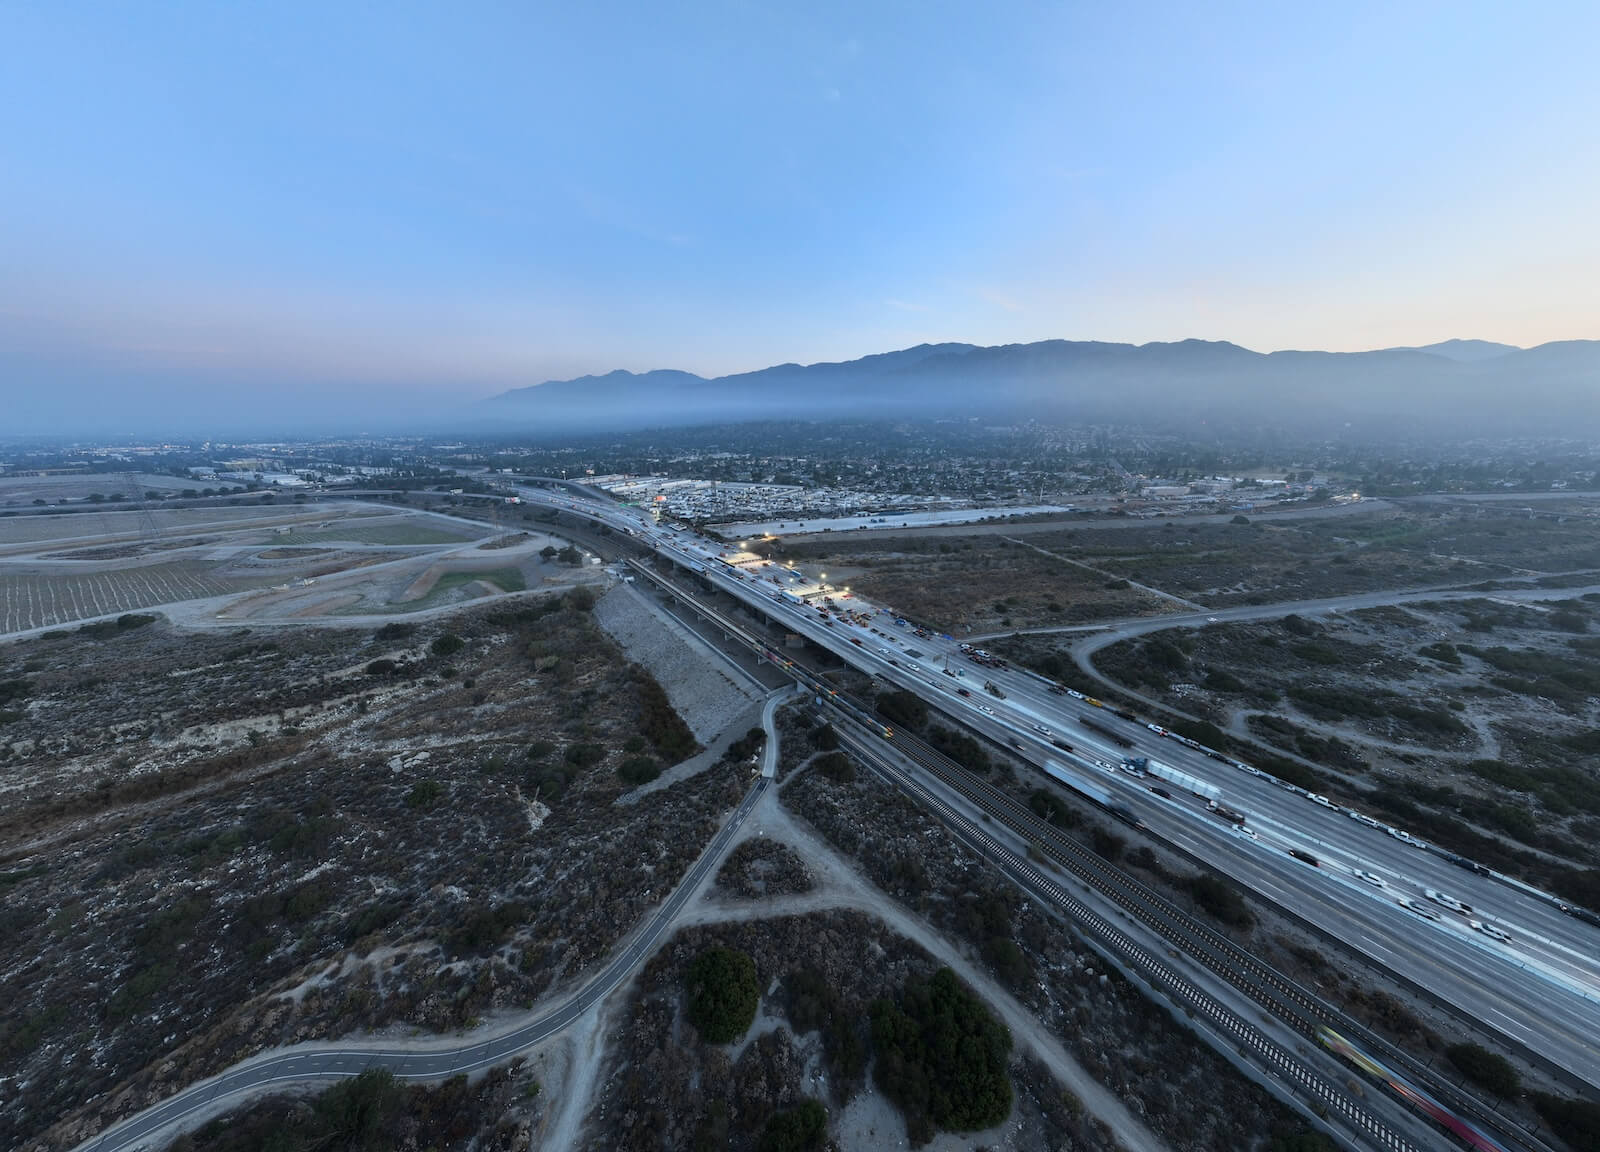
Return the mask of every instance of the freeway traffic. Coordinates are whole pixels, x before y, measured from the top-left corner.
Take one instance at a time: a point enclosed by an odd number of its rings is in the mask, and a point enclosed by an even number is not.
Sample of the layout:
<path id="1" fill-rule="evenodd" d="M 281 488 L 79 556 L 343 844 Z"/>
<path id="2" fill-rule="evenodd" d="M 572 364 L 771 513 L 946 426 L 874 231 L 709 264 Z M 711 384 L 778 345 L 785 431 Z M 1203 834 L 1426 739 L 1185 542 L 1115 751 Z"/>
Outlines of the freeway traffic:
<path id="1" fill-rule="evenodd" d="M 1311 799 L 1307 794 L 1067 694 L 1036 675 L 995 663 L 979 664 L 952 639 L 900 626 L 889 610 L 703 537 L 653 524 L 646 513 L 599 498 L 522 486 L 524 500 L 582 513 L 624 533 L 887 684 L 912 690 L 955 718 L 1035 763 L 1061 757 L 1094 771 L 1150 828 L 1441 999 L 1465 1009 L 1488 1027 L 1593 1086 L 1600 1080 L 1600 934 L 1545 896 L 1458 866 L 1418 842 Z M 1124 755 L 1147 756 L 1212 785 L 1246 818 L 1249 836 L 1211 815 L 1197 798 L 1138 777 L 1118 769 Z M 1468 914 L 1453 909 L 1446 900 L 1472 907 Z"/>
<path id="2" fill-rule="evenodd" d="M 1053 860 L 1111 902 L 1104 912 L 1129 915 L 1156 933 L 1148 943 L 1159 953 L 1186 954 L 1307 1038 L 1335 1023 L 1436 1090 L 1429 1119 L 1466 1134 L 1484 1150 L 1544 1147 L 1513 1136 L 1508 1144 L 1483 1136 L 1483 1129 L 1505 1129 L 1484 1106 L 1449 1085 L 1229 941 L 1043 821 L 1007 791 L 990 786 L 908 733 L 898 730 L 805 667 L 783 658 L 760 632 L 639 561 L 629 561 L 634 570 L 668 594 L 692 606 L 706 622 L 785 667 L 835 712 L 841 740 L 866 762 L 937 812 L 957 838 L 991 844 L 981 849 L 1025 889 L 1066 910 L 1074 923 L 1113 951 L 1160 998 L 1175 996 L 1226 1037 L 1213 1040 L 1227 1059 L 1252 1049 L 1276 1093 L 1285 1077 L 1297 1081 L 1312 1098 L 1352 1119 L 1364 1138 L 1390 1150 L 1405 1146 L 1399 1132 L 1413 1130 L 1413 1122 L 1385 1107 L 1387 1122 L 1364 1111 L 1359 1088 L 1337 1089 L 1308 1072 L 1303 1045 L 1287 1051 L 1237 1014 L 1255 1014 L 1227 993 L 1232 1010 L 1139 947 L 1052 882 L 1038 886 L 1036 870 L 1019 859 L 1020 844 Z M 1045 770 L 1078 783 L 1101 804 L 1119 810 L 1106 790 L 1051 761 Z M 1012 852 L 995 845 L 990 831 L 1003 828 L 1021 839 Z M 891 749 L 907 758 L 906 771 L 896 771 L 884 754 Z M 982 828 L 956 809 L 970 803 L 986 822 Z M 955 809 L 939 795 L 941 787 L 951 793 Z"/>

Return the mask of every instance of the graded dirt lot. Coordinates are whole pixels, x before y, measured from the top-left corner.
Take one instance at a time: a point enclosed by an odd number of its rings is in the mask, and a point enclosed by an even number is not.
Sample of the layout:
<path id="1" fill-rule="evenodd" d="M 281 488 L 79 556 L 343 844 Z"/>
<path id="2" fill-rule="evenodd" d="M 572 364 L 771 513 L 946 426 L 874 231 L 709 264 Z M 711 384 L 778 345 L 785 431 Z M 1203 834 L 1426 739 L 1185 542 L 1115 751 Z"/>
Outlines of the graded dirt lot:
<path id="1" fill-rule="evenodd" d="M 844 539 L 800 545 L 774 544 L 773 555 L 795 561 L 814 577 L 825 573 L 828 581 L 952 634 L 963 635 L 1013 627 L 1021 628 L 1084 623 L 1104 619 L 1157 614 L 1183 607 L 1161 596 L 1129 585 L 1116 574 L 1100 574 L 1068 558 L 1048 555 L 1036 548 L 1037 536 L 1022 542 L 996 535 L 933 538 L 913 535 L 869 540 Z"/>
<path id="2" fill-rule="evenodd" d="M 35 506 L 36 502 L 55 504 L 65 500 L 81 501 L 97 493 L 106 497 L 117 496 L 130 498 L 134 492 L 141 496 L 148 491 L 174 493 L 201 488 L 202 484 L 192 479 L 140 472 L 0 477 L 0 508 L 18 508 Z"/>
<path id="3" fill-rule="evenodd" d="M 991 527 L 961 535 L 952 530 L 798 538 L 764 543 L 760 547 L 900 610 L 956 635 L 1082 624 L 1117 617 L 1308 599 L 1393 589 L 1458 587 L 1505 579 L 1560 581 L 1600 568 L 1600 499 L 1578 498 L 1540 503 L 1536 511 L 1510 503 L 1376 502 L 1344 506 L 1336 516 L 1317 509 L 1260 518 L 1124 521 Z"/>
<path id="4" fill-rule="evenodd" d="M 448 1030 L 515 1009 L 584 973 L 681 876 L 748 781 L 748 767 L 718 761 L 651 794 L 651 803 L 618 808 L 622 767 L 655 769 L 695 753 L 696 741 L 654 679 L 627 659 L 594 621 L 587 589 L 470 608 L 419 626 L 181 629 L 150 615 L 0 645 L 0 873 L 6 943 L 0 975 L 0 1147 L 65 1147 L 93 1128 L 48 1129 L 90 1101 L 118 1116 L 260 1048 L 359 1029 Z"/>

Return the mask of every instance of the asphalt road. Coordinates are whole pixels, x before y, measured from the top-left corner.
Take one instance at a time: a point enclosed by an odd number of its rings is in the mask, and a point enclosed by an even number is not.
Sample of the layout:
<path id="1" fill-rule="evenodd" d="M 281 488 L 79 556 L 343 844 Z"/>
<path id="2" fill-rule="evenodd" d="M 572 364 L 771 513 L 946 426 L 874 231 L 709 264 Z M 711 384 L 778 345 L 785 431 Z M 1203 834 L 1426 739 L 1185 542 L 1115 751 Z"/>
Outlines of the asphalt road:
<path id="1" fill-rule="evenodd" d="M 148 1146 L 163 1130 L 223 1101 L 238 1103 L 265 1090 L 353 1076 L 371 1067 L 388 1068 L 400 1080 L 432 1081 L 494 1067 L 563 1030 L 616 987 L 653 951 L 660 937 L 720 857 L 769 784 L 768 776 L 758 776 L 742 801 L 658 912 L 606 967 L 563 1004 L 547 1014 L 513 1030 L 464 1045 L 440 1041 L 436 1046 L 309 1044 L 270 1053 L 235 1066 L 113 1126 L 78 1147 L 83 1152 L 131 1152 Z"/>
<path id="2" fill-rule="evenodd" d="M 720 546 L 689 534 L 660 531 L 634 510 L 593 502 L 587 509 L 649 541 L 659 552 L 701 572 L 712 585 L 743 599 L 865 671 L 918 694 L 968 725 L 1039 763 L 1049 758 L 1114 765 L 1131 752 L 1151 756 L 1222 789 L 1227 803 L 1246 812 L 1259 837 L 1253 840 L 1231 833 L 1179 789 L 1168 802 L 1148 792 L 1149 783 L 1116 771 L 1101 772 L 1106 787 L 1144 816 L 1155 830 L 1192 843 L 1196 855 L 1501 1034 L 1593 1086 L 1600 1080 L 1600 931 L 1560 912 L 1548 897 L 1475 874 L 1311 801 L 1267 777 L 1257 777 L 1078 700 L 1049 693 L 1042 678 L 1016 669 L 983 669 L 965 660 L 953 639 L 914 637 L 877 609 L 868 630 L 836 619 L 830 626 L 816 609 L 796 602 L 780 589 L 810 590 L 775 568 L 737 570 L 719 561 Z M 1450 596 L 1437 592 L 1373 593 L 1291 605 L 1250 606 L 1129 623 L 1125 628 L 1153 630 L 1182 624 L 1347 609 Z M 1427 902 L 1422 889 L 1432 887 L 1475 907 L 1474 917 L 1500 926 L 1513 937 L 1506 945 L 1468 929 L 1466 918 Z M 1083 729 L 1078 719 L 1087 717 L 1133 743 L 1130 750 Z M 1488 595 L 1532 598 L 1573 596 L 1584 590 L 1529 589 Z M 1395 902 L 1403 894 L 1439 912 L 1439 922 L 1424 919 Z M 1327 861 L 1315 869 L 1286 855 L 1293 846 Z M 1054 748 L 1040 726 L 1074 746 L 1076 755 Z M 1382 890 L 1356 878 L 1356 867 L 1385 879 Z M 1000 700 L 981 690 L 988 678 L 1006 695 Z M 872 609 L 852 598 L 848 607 Z"/>
<path id="3" fill-rule="evenodd" d="M 1172 628 L 1198 628 L 1210 623 L 1273 619 L 1292 614 L 1306 616 L 1353 611 L 1358 609 L 1418 602 L 1441 602 L 1480 599 L 1531 601 L 1569 599 L 1600 589 L 1600 584 L 1561 589 L 1534 587 L 1479 591 L 1465 590 L 1457 583 L 1419 590 L 1370 592 L 1310 600 L 1228 607 L 1124 621 L 1109 625 L 1103 623 L 1027 629 L 1011 629 L 967 637 L 974 644 L 1015 635 L 1037 635 L 1075 633 L 1088 634 L 1088 638 L 1075 644 L 1075 652 L 1091 653 L 1119 641 Z"/>

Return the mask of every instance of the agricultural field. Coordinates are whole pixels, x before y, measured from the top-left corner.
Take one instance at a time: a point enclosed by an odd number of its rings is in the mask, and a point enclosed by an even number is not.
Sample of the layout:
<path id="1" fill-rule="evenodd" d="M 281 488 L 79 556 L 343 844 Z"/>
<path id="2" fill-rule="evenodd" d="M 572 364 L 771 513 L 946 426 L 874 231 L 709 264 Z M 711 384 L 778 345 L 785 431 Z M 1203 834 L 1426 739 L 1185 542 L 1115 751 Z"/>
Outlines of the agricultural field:
<path id="1" fill-rule="evenodd" d="M 251 527 L 268 528 L 300 522 L 312 523 L 332 519 L 392 515 L 388 510 L 357 505 L 265 504 L 258 503 L 198 508 L 152 508 L 142 511 L 127 510 L 109 506 L 63 514 L 0 516 L 0 555 L 29 550 L 14 547 L 48 541 L 70 541 L 77 545 L 92 546 L 92 542 L 128 541 L 139 542 L 152 526 L 161 538 L 184 539 L 197 532 L 239 530 Z"/>
<path id="2" fill-rule="evenodd" d="M 355 628 L 185 630 L 151 614 L 0 645 L 0 884 L 6 945 L 0 967 L 0 1148 L 69 1148 L 109 1119 L 262 1048 L 370 1028 L 447 1032 L 512 1011 L 582 978 L 685 870 L 749 782 L 749 768 L 723 760 L 652 792 L 651 803 L 621 806 L 625 765 L 671 766 L 696 752 L 697 742 L 654 679 L 622 653 L 593 619 L 591 594 L 580 590 L 465 609 L 447 617 Z"/>
<path id="3" fill-rule="evenodd" d="M 75 621 L 241 591 L 267 582 L 271 578 L 263 575 L 253 582 L 247 577 L 220 575 L 222 565 L 201 561 L 189 560 L 94 572 L 13 572 L 0 565 L 0 634 L 53 626 Z"/>
<path id="4" fill-rule="evenodd" d="M 559 562 L 546 552 L 560 552 L 567 541 L 532 532 L 498 537 L 491 526 L 417 510 L 338 502 L 330 505 L 283 504 L 0 518 L 0 635 L 56 627 L 87 619 L 157 608 L 182 608 L 188 617 L 251 620 L 431 610 L 548 585 L 593 582 L 601 578 L 577 561 Z M 196 602 L 225 598 L 202 611 Z"/>

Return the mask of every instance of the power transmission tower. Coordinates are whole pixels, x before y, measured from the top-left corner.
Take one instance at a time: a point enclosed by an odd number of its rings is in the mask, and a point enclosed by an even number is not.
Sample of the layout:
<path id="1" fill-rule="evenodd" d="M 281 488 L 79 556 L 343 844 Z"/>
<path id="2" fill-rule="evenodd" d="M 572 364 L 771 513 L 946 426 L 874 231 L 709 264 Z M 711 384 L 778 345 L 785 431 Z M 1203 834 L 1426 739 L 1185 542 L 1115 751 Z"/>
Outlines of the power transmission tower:
<path id="1" fill-rule="evenodd" d="M 137 518 L 136 522 L 142 545 L 149 546 L 159 539 L 161 533 L 150 510 L 137 474 L 129 472 L 122 474 L 121 479 L 124 493 L 131 502 Z"/>

